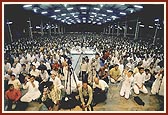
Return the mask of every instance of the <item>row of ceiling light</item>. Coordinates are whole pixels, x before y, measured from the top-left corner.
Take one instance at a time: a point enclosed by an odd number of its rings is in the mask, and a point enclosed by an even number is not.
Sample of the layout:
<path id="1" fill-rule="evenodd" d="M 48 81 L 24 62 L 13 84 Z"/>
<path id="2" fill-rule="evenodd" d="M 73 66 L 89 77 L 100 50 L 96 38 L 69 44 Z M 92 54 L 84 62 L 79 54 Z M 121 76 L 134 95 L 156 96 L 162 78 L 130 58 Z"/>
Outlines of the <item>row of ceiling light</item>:
<path id="1" fill-rule="evenodd" d="M 92 8 L 96 11 L 90 12 L 89 13 L 89 17 L 87 17 L 84 15 L 88 13 L 87 11 L 88 7 L 80 7 L 81 12 L 74 12 L 68 13 L 70 14 L 63 13 L 59 15 L 60 14 L 54 15 L 49 16 L 54 19 L 62 22 L 63 23 L 71 24 L 74 23 L 72 24 L 81 23 L 89 23 L 101 25 L 103 23 L 109 22 L 109 21 L 117 19 L 118 17 L 114 15 L 109 16 L 109 15 L 107 16 L 106 14 L 102 14 L 98 13 L 99 9 L 100 11 L 102 6 L 103 7 L 102 3 L 100 6 L 100 9 L 99 7 L 96 7 Z M 122 16 L 128 14 L 124 12 L 119 12 L 119 16 L 120 15 Z M 135 8 L 143 8 L 143 6 L 138 5 L 134 5 Z M 65 8 L 69 11 L 73 10 L 75 8 L 71 7 L 67 7 L 69 8 Z M 113 10 L 108 10 L 110 9 L 106 10 L 106 12 L 110 14 L 111 13 L 113 13 Z M 44 15 L 47 14 L 49 13 L 47 11 L 43 11 L 40 13 Z M 62 11 L 59 9 L 54 10 L 55 13 L 58 13 Z M 37 10 L 37 8 L 33 8 L 33 10 L 36 14 L 38 9 Z M 32 7 L 32 5 L 25 5 L 22 7 Z M 131 8 L 130 13 L 132 13 L 135 11 L 132 9 Z M 79 16 L 80 13 L 82 14 L 82 17 Z M 64 6 L 66 7 L 67 5 L 65 4 Z M 124 5 L 126 4 L 122 4 L 120 5 Z"/>

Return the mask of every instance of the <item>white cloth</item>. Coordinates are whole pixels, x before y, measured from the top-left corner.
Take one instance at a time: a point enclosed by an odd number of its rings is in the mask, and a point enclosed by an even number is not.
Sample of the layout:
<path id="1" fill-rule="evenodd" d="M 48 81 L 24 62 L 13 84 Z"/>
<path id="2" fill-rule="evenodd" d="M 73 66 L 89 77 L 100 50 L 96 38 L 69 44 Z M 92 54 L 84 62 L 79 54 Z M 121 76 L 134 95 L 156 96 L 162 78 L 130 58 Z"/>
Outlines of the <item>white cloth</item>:
<path id="1" fill-rule="evenodd" d="M 134 78 L 132 77 L 134 76 L 129 77 L 129 78 L 126 76 L 122 84 L 122 86 L 120 92 L 120 96 L 125 96 L 126 99 L 128 99 L 131 92 L 131 87 L 133 83 Z"/>
<path id="2" fill-rule="evenodd" d="M 43 81 L 46 82 L 48 80 L 49 76 L 47 71 L 45 69 L 43 74 L 41 71 L 40 74 L 39 74 Z"/>
<path id="3" fill-rule="evenodd" d="M 62 84 L 60 79 L 56 76 L 55 79 L 50 78 L 49 82 L 50 81 L 52 81 L 55 86 L 59 88 L 57 89 L 61 89 L 60 90 L 64 88 L 64 86 Z"/>
<path id="4" fill-rule="evenodd" d="M 34 88 L 32 84 L 30 81 L 25 84 L 27 85 L 23 85 L 23 89 L 28 89 L 28 91 L 21 99 L 22 102 L 31 102 L 31 101 L 39 98 L 41 94 L 38 88 L 39 87 L 39 83 L 36 81 L 34 81 L 35 86 Z"/>
<path id="5" fill-rule="evenodd" d="M 156 79 L 153 84 L 151 89 L 151 93 L 154 94 L 159 93 L 160 95 L 164 95 L 164 82 L 163 75 L 162 74 L 158 75 L 158 73 L 155 77 Z M 159 89 L 160 87 L 160 91 Z"/>
<path id="6" fill-rule="evenodd" d="M 143 93 L 148 93 L 148 91 L 147 91 L 146 87 L 143 84 L 145 83 L 145 73 L 140 74 L 139 72 L 135 74 L 135 76 L 134 76 L 134 92 L 135 92 L 135 94 L 139 94 L 139 91 L 143 92 Z M 143 88 L 138 88 L 138 86 Z M 142 87 L 142 85 L 144 86 Z M 137 85 L 139 85 L 137 86 Z"/>
<path id="7" fill-rule="evenodd" d="M 101 89 L 104 90 L 106 90 L 104 89 L 109 87 L 107 83 L 103 80 L 99 80 L 99 84 L 96 84 L 94 81 L 93 86 L 93 88 L 97 88 L 96 87 Z"/>
<path id="8" fill-rule="evenodd" d="M 11 78 L 8 82 L 8 84 L 13 84 L 15 89 L 18 89 L 19 90 L 21 85 L 20 81 L 17 79 L 13 80 L 12 82 Z"/>

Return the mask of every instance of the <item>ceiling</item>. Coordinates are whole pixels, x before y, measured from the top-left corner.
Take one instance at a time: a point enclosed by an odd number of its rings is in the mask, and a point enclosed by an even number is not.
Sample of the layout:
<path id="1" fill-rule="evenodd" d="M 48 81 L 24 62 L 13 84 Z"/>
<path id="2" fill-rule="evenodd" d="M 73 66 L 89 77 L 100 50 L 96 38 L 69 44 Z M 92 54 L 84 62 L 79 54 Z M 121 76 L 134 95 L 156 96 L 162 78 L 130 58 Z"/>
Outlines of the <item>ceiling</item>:
<path id="1" fill-rule="evenodd" d="M 143 5 L 139 4 L 138 5 L 132 4 L 23 4 L 22 7 L 26 10 L 32 11 L 35 13 L 43 15 L 60 22 L 66 24 L 76 24 L 85 23 L 101 25 L 112 21 L 130 14 L 132 13 L 141 11 L 143 9 Z"/>

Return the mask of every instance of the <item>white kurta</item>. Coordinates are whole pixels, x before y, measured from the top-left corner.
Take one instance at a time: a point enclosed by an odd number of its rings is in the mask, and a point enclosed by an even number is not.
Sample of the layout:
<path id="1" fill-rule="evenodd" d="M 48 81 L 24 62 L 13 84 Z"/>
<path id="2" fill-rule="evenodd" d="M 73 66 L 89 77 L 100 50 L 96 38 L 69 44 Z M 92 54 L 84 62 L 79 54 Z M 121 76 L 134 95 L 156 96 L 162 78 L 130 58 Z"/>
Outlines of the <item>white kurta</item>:
<path id="1" fill-rule="evenodd" d="M 32 84 L 30 81 L 25 84 L 27 85 L 23 85 L 23 89 L 28 89 L 28 91 L 21 99 L 22 102 L 32 102 L 30 101 L 35 100 L 39 98 L 41 94 L 38 88 L 39 87 L 39 83 L 36 81 L 34 81 L 35 86 L 34 88 Z"/>
<path id="2" fill-rule="evenodd" d="M 148 93 L 148 91 L 147 91 L 146 87 L 143 85 L 145 83 L 145 73 L 140 74 L 139 72 L 135 74 L 135 76 L 134 76 L 134 92 L 135 92 L 135 94 L 139 94 L 139 91 L 143 92 L 143 93 Z M 142 87 L 142 85 L 143 85 L 143 88 L 141 88 L 139 89 L 138 86 L 140 87 Z M 137 84 L 137 85 L 136 84 Z M 138 85 L 138 86 L 137 86 Z"/>
<path id="3" fill-rule="evenodd" d="M 134 80 L 133 76 L 129 77 L 128 79 L 127 75 L 124 79 L 123 83 L 122 84 L 121 91 L 120 89 L 120 94 L 121 96 L 125 96 L 126 99 L 128 99 L 130 94 L 132 83 L 133 85 L 133 80 Z"/>
<path id="4" fill-rule="evenodd" d="M 160 95 L 164 95 L 164 82 L 163 75 L 162 74 L 158 75 L 158 73 L 155 77 L 156 79 L 153 84 L 151 89 L 151 93 L 154 94 L 159 93 Z M 160 88 L 160 89 L 159 90 L 159 88 Z"/>

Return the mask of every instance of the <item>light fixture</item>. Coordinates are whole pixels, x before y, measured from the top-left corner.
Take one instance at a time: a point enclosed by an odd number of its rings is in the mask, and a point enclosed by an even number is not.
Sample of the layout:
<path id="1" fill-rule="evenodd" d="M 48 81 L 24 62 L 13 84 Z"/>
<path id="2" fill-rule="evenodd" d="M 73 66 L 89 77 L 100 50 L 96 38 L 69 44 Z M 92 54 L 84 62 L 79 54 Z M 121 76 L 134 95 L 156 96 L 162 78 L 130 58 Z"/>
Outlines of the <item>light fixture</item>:
<path id="1" fill-rule="evenodd" d="M 61 16 L 66 16 L 66 14 L 61 14 Z"/>
<path id="2" fill-rule="evenodd" d="M 126 15 L 126 13 L 122 12 L 119 13 L 122 15 Z"/>
<path id="3" fill-rule="evenodd" d="M 100 10 L 100 8 L 93 8 L 96 10 Z"/>
<path id="4" fill-rule="evenodd" d="M 25 8 L 30 7 L 32 7 L 32 5 L 24 5 L 23 7 Z"/>
<path id="5" fill-rule="evenodd" d="M 143 6 L 138 5 L 134 5 L 134 7 L 139 8 L 143 8 Z"/>
<path id="6" fill-rule="evenodd" d="M 150 26 L 148 27 L 152 29 L 153 27 L 154 26 Z"/>
<path id="7" fill-rule="evenodd" d="M 40 13 L 42 14 L 47 14 L 49 12 L 45 11 L 43 12 Z"/>
<path id="8" fill-rule="evenodd" d="M 144 27 L 144 25 L 139 25 L 140 27 Z"/>
<path id="9" fill-rule="evenodd" d="M 112 13 L 114 11 L 111 10 L 107 10 L 107 12 Z"/>
<path id="10" fill-rule="evenodd" d="M 52 15 L 54 16 L 51 16 L 51 18 L 56 18 L 56 15 Z"/>
<path id="11" fill-rule="evenodd" d="M 157 19 L 153 20 L 155 21 L 159 21 L 158 17 Z"/>
<path id="12" fill-rule="evenodd" d="M 102 14 L 102 16 L 108 16 L 106 14 Z"/>
<path id="13" fill-rule="evenodd" d="M 74 8 L 72 7 L 68 8 L 66 9 L 68 10 L 72 10 Z"/>
<path id="14" fill-rule="evenodd" d="M 83 10 L 87 9 L 87 7 L 80 7 L 81 10 Z"/>
<path id="15" fill-rule="evenodd" d="M 54 12 L 60 12 L 60 10 L 54 10 Z"/>
<path id="16" fill-rule="evenodd" d="M 10 25 L 11 24 L 14 22 L 7 22 L 6 24 Z"/>

